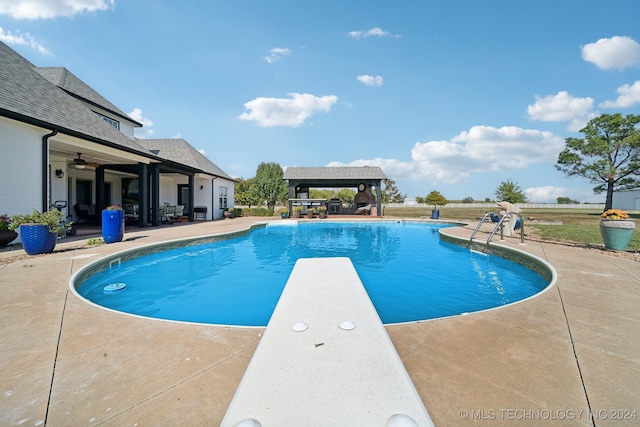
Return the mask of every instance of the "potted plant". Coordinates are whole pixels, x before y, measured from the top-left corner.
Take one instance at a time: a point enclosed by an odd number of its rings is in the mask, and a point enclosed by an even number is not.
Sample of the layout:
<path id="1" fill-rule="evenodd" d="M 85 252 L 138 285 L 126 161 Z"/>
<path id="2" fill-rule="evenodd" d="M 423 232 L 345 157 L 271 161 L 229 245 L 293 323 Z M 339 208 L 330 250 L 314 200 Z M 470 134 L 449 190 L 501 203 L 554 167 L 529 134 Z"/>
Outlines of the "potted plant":
<path id="1" fill-rule="evenodd" d="M 300 218 L 303 210 L 302 206 L 294 206 L 293 210 L 293 214 L 294 218 Z"/>
<path id="2" fill-rule="evenodd" d="M 309 207 L 307 210 L 307 214 L 309 219 L 313 219 L 315 212 L 315 208 Z"/>
<path id="3" fill-rule="evenodd" d="M 278 210 L 278 214 L 280 215 L 282 219 L 286 219 L 289 217 L 289 213 L 288 209 L 284 208 L 282 208 Z"/>
<path id="4" fill-rule="evenodd" d="M 317 209 L 319 216 L 319 218 L 323 219 L 326 217 L 327 207 L 323 205 L 322 205 L 317 208 Z"/>
<path id="5" fill-rule="evenodd" d="M 8 227 L 13 223 L 8 215 L 4 214 L 0 216 L 0 247 L 6 247 L 10 243 L 18 237 L 18 233 Z"/>
<path id="6" fill-rule="evenodd" d="M 122 207 L 118 205 L 109 205 L 102 212 L 102 235 L 105 243 L 111 243 L 118 242 L 123 240 L 125 223 L 124 211 Z"/>
<path id="7" fill-rule="evenodd" d="M 601 214 L 600 227 L 600 231 L 604 241 L 605 247 L 608 249 L 625 251 L 631 239 L 635 228 L 635 223 L 629 216 L 627 212 L 617 209 L 609 209 Z"/>
<path id="8" fill-rule="evenodd" d="M 234 210 L 233 208 L 229 208 L 224 210 L 224 217 L 230 219 L 234 217 Z"/>
<path id="9" fill-rule="evenodd" d="M 62 222 L 64 215 L 61 211 L 55 210 L 41 212 L 34 210 L 31 214 L 21 215 L 15 215 L 11 217 L 11 223 L 8 227 L 11 231 L 19 227 L 23 249 L 30 255 L 34 255 L 53 252 L 59 235 L 64 235 L 65 232 L 71 229 L 71 222 L 67 223 Z"/>
<path id="10" fill-rule="evenodd" d="M 435 190 L 434 190 L 428 194 L 425 200 L 426 203 L 434 205 L 431 218 L 434 219 L 439 219 L 439 211 L 436 206 L 443 205 L 447 205 L 448 201 L 442 194 Z"/>

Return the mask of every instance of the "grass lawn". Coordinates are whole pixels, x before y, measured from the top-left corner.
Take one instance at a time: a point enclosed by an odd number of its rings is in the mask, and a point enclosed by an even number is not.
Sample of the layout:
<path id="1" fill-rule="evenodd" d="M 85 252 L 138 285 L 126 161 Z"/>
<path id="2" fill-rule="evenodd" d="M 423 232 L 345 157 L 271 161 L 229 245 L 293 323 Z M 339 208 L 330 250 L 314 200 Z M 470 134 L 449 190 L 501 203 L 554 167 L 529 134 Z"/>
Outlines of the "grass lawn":
<path id="1" fill-rule="evenodd" d="M 605 246 L 599 230 L 600 210 L 576 209 L 525 209 L 521 214 L 525 219 L 525 235 L 534 236 L 541 239 L 556 240 Z M 440 220 L 464 220 L 473 225 L 489 210 L 485 208 L 449 208 L 440 206 Z M 385 216 L 407 217 L 408 218 L 431 217 L 431 208 L 392 208 L 386 207 L 384 212 Z M 640 251 L 640 224 L 636 230 L 627 249 L 629 251 Z M 526 218 L 534 218 L 540 221 L 560 221 L 563 223 L 554 225 L 538 224 L 533 222 L 527 223 Z M 640 223 L 640 215 L 631 213 L 631 218 L 639 225 Z"/>

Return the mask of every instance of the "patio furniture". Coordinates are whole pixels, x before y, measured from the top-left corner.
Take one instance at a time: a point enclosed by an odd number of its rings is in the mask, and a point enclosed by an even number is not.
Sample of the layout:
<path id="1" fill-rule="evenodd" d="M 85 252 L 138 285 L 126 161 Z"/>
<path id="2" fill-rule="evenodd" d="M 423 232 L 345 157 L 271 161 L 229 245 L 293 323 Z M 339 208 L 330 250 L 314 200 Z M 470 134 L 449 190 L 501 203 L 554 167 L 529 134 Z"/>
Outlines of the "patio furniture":
<path id="1" fill-rule="evenodd" d="M 370 204 L 363 206 L 355 210 L 354 214 L 365 215 L 369 215 L 371 212 L 371 208 L 372 208 L 371 204 Z"/>
<path id="2" fill-rule="evenodd" d="M 79 204 L 75 204 L 74 207 L 75 212 L 78 219 L 75 224 L 79 224 L 83 219 L 85 223 L 94 222 L 96 218 L 95 215 L 95 205 Z"/>
<path id="3" fill-rule="evenodd" d="M 204 220 L 206 219 L 207 211 L 207 207 L 205 206 L 195 206 L 194 209 L 194 215 L 195 219 L 200 219 Z"/>
<path id="4" fill-rule="evenodd" d="M 175 218 L 176 212 L 176 206 L 172 206 L 168 205 L 164 207 L 164 210 L 161 210 L 162 214 L 161 219 L 162 222 L 166 222 L 173 223 Z"/>
<path id="5" fill-rule="evenodd" d="M 134 222 L 138 221 L 139 217 L 139 205 L 135 204 L 124 204 L 122 205 L 124 212 L 125 223 L 126 222 Z"/>
<path id="6" fill-rule="evenodd" d="M 175 211 L 174 216 L 175 220 L 179 220 L 184 214 L 184 211 L 185 205 L 178 205 L 175 207 Z"/>

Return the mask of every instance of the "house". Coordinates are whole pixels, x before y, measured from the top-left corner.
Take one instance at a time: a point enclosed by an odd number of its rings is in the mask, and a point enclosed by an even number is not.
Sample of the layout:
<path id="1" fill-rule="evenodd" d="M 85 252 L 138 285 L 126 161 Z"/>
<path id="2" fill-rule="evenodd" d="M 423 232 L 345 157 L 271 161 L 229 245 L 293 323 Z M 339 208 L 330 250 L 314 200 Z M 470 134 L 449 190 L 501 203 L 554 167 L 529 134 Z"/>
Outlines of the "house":
<path id="1" fill-rule="evenodd" d="M 160 203 L 167 203 L 173 205 L 191 205 L 195 207 L 195 216 L 200 216 L 204 218 L 211 218 L 212 213 L 214 219 L 222 219 L 224 209 L 233 206 L 235 180 L 227 174 L 200 152 L 183 139 L 136 139 L 136 142 L 149 151 L 166 161 L 178 164 L 194 166 L 200 171 L 194 175 L 193 184 L 194 192 L 193 196 L 189 198 L 189 181 L 187 176 L 179 173 L 165 173 L 160 175 Z M 188 200 L 193 200 L 192 204 Z"/>
<path id="2" fill-rule="evenodd" d="M 11 215 L 28 213 L 35 209 L 42 211 L 67 204 L 63 209 L 75 221 L 79 220 L 74 205 L 85 205 L 100 209 L 111 204 L 135 203 L 140 212 L 149 212 L 137 219 L 139 226 L 159 224 L 159 204 L 185 204 L 185 214 L 190 221 L 194 221 L 196 205 L 201 219 L 223 219 L 222 207 L 233 206 L 235 180 L 202 155 L 184 140 L 143 140 L 134 138 L 134 129 L 142 126 L 66 69 L 38 68 L 0 41 L 0 183 L 0 213 Z"/>

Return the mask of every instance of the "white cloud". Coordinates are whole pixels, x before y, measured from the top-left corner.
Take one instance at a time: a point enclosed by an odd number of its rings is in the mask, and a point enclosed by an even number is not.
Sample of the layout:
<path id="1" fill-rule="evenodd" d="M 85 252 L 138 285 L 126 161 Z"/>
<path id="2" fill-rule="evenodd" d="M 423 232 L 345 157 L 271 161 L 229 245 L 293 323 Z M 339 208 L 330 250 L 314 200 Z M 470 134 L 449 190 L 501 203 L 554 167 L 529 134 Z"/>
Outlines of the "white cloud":
<path id="1" fill-rule="evenodd" d="M 559 152 L 564 148 L 564 140 L 549 132 L 511 127 L 498 128 L 486 126 L 474 126 L 468 131 L 464 131 L 450 140 L 420 142 L 416 143 L 411 151 L 412 162 L 403 162 L 393 159 L 358 160 L 347 164 L 351 166 L 361 166 L 368 165 L 381 167 L 387 174 L 395 179 L 429 179 L 451 184 L 462 182 L 471 174 L 492 171 L 523 169 L 534 163 L 555 163 Z M 346 165 L 335 162 L 329 166 Z"/>
<path id="2" fill-rule="evenodd" d="M 555 203 L 558 197 L 567 197 L 567 190 L 563 188 L 559 187 L 547 186 L 542 187 L 536 187 L 528 188 L 523 191 L 529 201 L 533 203 Z"/>
<path id="3" fill-rule="evenodd" d="M 392 37 L 396 38 L 401 36 L 397 35 L 394 35 L 387 31 L 385 31 L 378 27 L 374 27 L 370 29 L 365 31 L 359 30 L 361 31 L 351 31 L 346 34 L 352 38 L 357 39 L 373 37 Z"/>
<path id="4" fill-rule="evenodd" d="M 143 125 L 143 129 L 135 128 L 134 133 L 137 137 L 141 133 L 148 137 L 152 136 L 154 134 L 154 130 L 152 129 L 153 123 L 150 119 L 147 118 L 142 115 L 142 110 L 138 108 L 134 108 L 132 112 L 128 113 L 129 117 Z"/>
<path id="5" fill-rule="evenodd" d="M 363 160 L 365 159 L 356 160 L 347 164 L 339 162 L 331 162 L 325 166 L 327 167 L 350 166 L 360 167 L 365 166 L 378 166 L 384 171 L 387 176 L 396 178 L 411 177 L 415 174 L 416 165 L 411 162 L 402 162 L 395 159 L 390 159 L 376 158 L 371 160 Z"/>
<path id="6" fill-rule="evenodd" d="M 559 197 L 565 197 L 582 202 L 587 201 L 593 193 L 587 191 L 568 188 L 549 186 L 545 186 L 543 187 L 536 187 L 528 188 L 523 190 L 528 200 L 533 203 L 556 203 Z"/>
<path id="7" fill-rule="evenodd" d="M 153 122 L 149 119 L 144 117 L 142 114 L 142 110 L 139 108 L 134 108 L 134 110 L 128 114 L 131 118 L 140 123 L 144 126 L 153 126 Z"/>
<path id="8" fill-rule="evenodd" d="M 527 107 L 529 119 L 533 120 L 550 122 L 569 121 L 568 130 L 573 131 L 578 131 L 584 127 L 589 120 L 597 115 L 597 111 L 593 111 L 594 99 L 589 97 L 585 98 L 574 97 L 565 91 L 561 91 L 554 95 L 548 95 L 543 98 L 535 96 L 536 102 Z"/>
<path id="9" fill-rule="evenodd" d="M 357 76 L 357 80 L 364 84 L 368 86 L 378 86 L 378 87 L 383 85 L 383 77 L 378 75 L 374 76 L 366 75 L 359 75 L 361 76 Z"/>
<path id="10" fill-rule="evenodd" d="M 278 47 L 270 50 L 270 54 L 264 58 L 268 63 L 272 63 L 279 60 L 284 56 L 289 56 L 291 52 L 290 53 L 290 49 L 286 48 L 278 48 Z"/>
<path id="11" fill-rule="evenodd" d="M 593 107 L 594 103 L 593 97 L 581 98 L 574 97 L 564 90 L 554 95 L 548 95 L 543 98 L 535 96 L 536 102 L 527 107 L 528 115 L 531 120 L 546 121 L 552 122 L 573 120 L 576 118 L 586 116 Z"/>
<path id="12" fill-rule="evenodd" d="M 115 5 L 115 0 L 0 0 L 0 15 L 8 15 L 15 19 L 49 19 L 62 16 L 73 16 L 85 12 L 99 11 L 113 9 Z"/>
<path id="13" fill-rule="evenodd" d="M 39 52 L 44 55 L 50 56 L 51 52 L 33 38 L 29 33 L 13 35 L 10 31 L 6 32 L 0 26 L 0 40 L 8 45 L 23 45 L 31 47 Z"/>
<path id="14" fill-rule="evenodd" d="M 640 102 L 640 80 L 633 82 L 633 85 L 626 84 L 618 88 L 616 91 L 620 96 L 614 101 L 606 101 L 598 105 L 602 108 L 623 108 L 630 107 Z"/>
<path id="15" fill-rule="evenodd" d="M 257 98 L 244 104 L 245 109 L 250 111 L 244 113 L 239 116 L 240 120 L 255 121 L 259 126 L 268 127 L 282 126 L 293 127 L 301 126 L 315 111 L 328 112 L 331 108 L 338 100 L 338 96 L 325 96 L 319 97 L 309 94 L 289 93 L 290 99 L 278 98 Z"/>
<path id="16" fill-rule="evenodd" d="M 611 38 L 603 38 L 594 43 L 587 44 L 582 49 L 582 58 L 586 61 L 594 63 L 598 68 L 605 69 L 612 69 L 616 68 L 621 69 L 640 63 L 640 44 L 631 38 L 626 36 L 615 36 Z"/>

